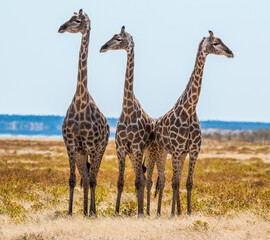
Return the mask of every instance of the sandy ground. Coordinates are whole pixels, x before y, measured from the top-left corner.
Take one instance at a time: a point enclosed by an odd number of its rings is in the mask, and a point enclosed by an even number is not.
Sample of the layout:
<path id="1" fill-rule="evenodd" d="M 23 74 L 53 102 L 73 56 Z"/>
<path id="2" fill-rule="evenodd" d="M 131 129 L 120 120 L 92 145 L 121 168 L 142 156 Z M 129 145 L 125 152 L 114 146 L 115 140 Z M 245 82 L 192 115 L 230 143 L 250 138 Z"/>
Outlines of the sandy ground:
<path id="1" fill-rule="evenodd" d="M 102 217 L 95 218 L 73 217 L 60 217 L 56 218 L 44 217 L 35 219 L 32 223 L 16 225 L 11 225 L 1 226 L 0 235 L 0 239 L 40 240 L 55 239 L 71 240 L 72 239 L 94 239 L 101 240 L 130 239 L 161 240 L 186 239 L 229 240 L 244 240 L 257 239 L 265 240 L 270 239 L 270 223 L 261 219 L 255 215 L 249 214 L 240 214 L 240 215 L 216 217 L 207 217 L 200 215 L 196 215 L 191 217 L 183 216 L 172 219 L 163 217 L 161 218 L 151 217 L 147 217 L 139 219 L 136 217 L 131 218 L 113 217 L 108 218 Z"/>

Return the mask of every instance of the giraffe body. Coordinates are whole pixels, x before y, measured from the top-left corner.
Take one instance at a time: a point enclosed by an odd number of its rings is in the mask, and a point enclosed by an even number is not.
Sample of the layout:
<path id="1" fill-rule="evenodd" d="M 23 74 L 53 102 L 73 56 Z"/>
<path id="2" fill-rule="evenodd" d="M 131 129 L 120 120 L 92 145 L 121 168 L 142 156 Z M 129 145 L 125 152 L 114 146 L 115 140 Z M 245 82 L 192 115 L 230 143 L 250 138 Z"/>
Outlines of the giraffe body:
<path id="1" fill-rule="evenodd" d="M 97 182 L 97 176 L 103 155 L 107 146 L 109 135 L 109 126 L 107 121 L 96 105 L 87 88 L 87 61 L 90 30 L 90 20 L 87 15 L 80 10 L 78 14 L 74 13 L 73 17 L 59 28 L 59 33 L 68 32 L 76 33 L 81 31 L 82 35 L 82 40 L 80 52 L 78 78 L 76 91 L 63 123 L 62 130 L 64 140 L 68 153 L 70 168 L 70 176 L 69 183 L 70 189 L 69 214 L 72 215 L 72 209 L 74 189 L 76 184 L 76 179 L 75 170 L 77 165 L 77 167 L 82 178 L 82 183 L 84 191 L 84 215 L 88 215 L 88 197 L 89 185 L 91 190 L 91 199 L 89 215 L 96 215 L 95 196 L 95 190 Z M 90 159 L 90 168 L 88 161 L 88 155 Z"/>
<path id="2" fill-rule="evenodd" d="M 172 109 L 156 121 L 155 131 L 156 135 L 155 140 L 155 148 L 151 150 L 156 152 L 155 158 L 150 156 L 149 160 L 151 165 L 156 161 L 159 174 L 159 191 L 158 214 L 160 214 L 162 193 L 163 191 L 165 179 L 164 174 L 164 169 L 167 153 L 172 156 L 173 175 L 172 180 L 173 195 L 171 215 L 174 216 L 175 212 L 175 203 L 177 202 L 177 213 L 181 215 L 180 198 L 179 191 L 181 174 L 186 156 L 189 154 L 189 165 L 188 176 L 186 184 L 187 192 L 187 204 L 188 214 L 191 215 L 191 193 L 193 182 L 193 175 L 195 166 L 200 150 L 201 142 L 202 140 L 199 120 L 196 113 L 196 108 L 199 98 L 204 65 L 208 54 L 224 55 L 228 57 L 233 57 L 233 54 L 229 48 L 225 46 L 219 38 L 215 38 L 212 32 L 210 30 L 210 37 L 204 39 L 200 42 L 197 54 L 194 70 L 184 92 L 180 97 Z M 151 176 L 152 169 L 147 169 L 149 172 L 149 178 L 147 172 L 147 179 L 149 202 L 150 205 Z M 147 211 L 149 212 L 150 206 L 149 206 Z"/>
<path id="3" fill-rule="evenodd" d="M 100 51 L 104 52 L 110 49 L 115 50 L 123 49 L 127 51 L 127 65 L 125 79 L 124 96 L 122 110 L 117 127 L 115 139 L 117 156 L 118 157 L 119 167 L 118 189 L 115 214 L 119 213 L 121 195 L 123 190 L 124 182 L 124 173 L 126 156 L 129 156 L 136 175 L 135 184 L 138 200 L 138 214 L 143 215 L 143 205 L 145 181 L 144 172 L 142 165 L 143 156 L 145 152 L 150 145 L 154 137 L 154 128 L 155 124 L 154 120 L 147 115 L 136 98 L 133 91 L 134 58 L 134 44 L 132 36 L 126 32 L 124 27 L 122 27 L 120 34 L 114 35 L 112 39 L 102 46 Z"/>

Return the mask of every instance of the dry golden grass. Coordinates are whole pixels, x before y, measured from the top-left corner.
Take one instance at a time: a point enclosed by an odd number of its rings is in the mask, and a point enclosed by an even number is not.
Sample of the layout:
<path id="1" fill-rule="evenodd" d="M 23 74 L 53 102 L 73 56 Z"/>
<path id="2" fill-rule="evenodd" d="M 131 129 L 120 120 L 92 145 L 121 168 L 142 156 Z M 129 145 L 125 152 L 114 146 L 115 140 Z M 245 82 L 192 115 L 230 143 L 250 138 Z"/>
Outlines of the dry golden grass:
<path id="1" fill-rule="evenodd" d="M 128 159 L 125 174 L 125 186 L 120 209 L 121 217 L 113 217 L 116 196 L 118 172 L 118 165 L 115 153 L 115 145 L 112 140 L 108 146 L 98 175 L 97 200 L 98 219 L 91 219 L 82 217 L 82 200 L 83 194 L 78 183 L 75 189 L 74 204 L 74 217 L 67 217 L 69 165 L 65 148 L 61 140 L 27 139 L 0 139 L 0 239 L 270 239 L 270 153 L 269 142 L 255 144 L 251 143 L 231 141 L 204 140 L 201 153 L 195 169 L 192 202 L 193 216 L 189 218 L 185 216 L 186 210 L 186 197 L 185 182 L 187 171 L 187 160 L 184 169 L 181 187 L 181 196 L 183 216 L 173 219 L 169 218 L 172 193 L 171 186 L 172 169 L 170 159 L 168 159 L 166 169 L 166 184 L 162 207 L 162 218 L 155 218 L 157 200 L 152 198 L 151 205 L 151 216 L 140 219 L 136 217 L 137 207 L 134 183 L 134 174 Z M 79 174 L 77 175 L 77 184 L 80 180 Z M 158 177 L 154 174 L 154 181 Z"/>
<path id="2" fill-rule="evenodd" d="M 197 239 L 217 240 L 222 239 L 238 240 L 259 239 L 265 240 L 270 239 L 269 232 L 270 228 L 269 223 L 258 217 L 250 214 L 240 214 L 233 217 L 230 216 L 208 217 L 198 214 L 189 218 L 185 216 L 172 219 L 166 217 L 158 218 L 150 218 L 138 219 L 134 217 L 112 218 L 114 217 L 99 217 L 96 219 L 86 219 L 81 216 L 69 217 L 63 217 L 51 218 L 47 216 L 40 216 L 38 221 L 34 221 L 30 224 L 8 225 L 2 232 L 6 239 L 15 239 L 19 240 L 32 239 L 30 240 L 53 239 L 89 239 L 108 240 L 141 239 L 152 240 Z"/>

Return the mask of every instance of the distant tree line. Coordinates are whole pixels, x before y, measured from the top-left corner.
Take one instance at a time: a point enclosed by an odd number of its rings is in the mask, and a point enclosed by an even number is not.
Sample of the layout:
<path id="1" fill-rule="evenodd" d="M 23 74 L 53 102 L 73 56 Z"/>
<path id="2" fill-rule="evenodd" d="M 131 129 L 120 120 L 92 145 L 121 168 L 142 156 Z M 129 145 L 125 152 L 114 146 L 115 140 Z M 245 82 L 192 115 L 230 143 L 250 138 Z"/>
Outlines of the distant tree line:
<path id="1" fill-rule="evenodd" d="M 251 130 L 231 131 L 225 131 L 219 130 L 208 132 L 209 131 L 203 132 L 203 137 L 206 138 L 219 139 L 217 140 L 225 139 L 229 140 L 233 139 L 237 139 L 242 140 L 249 142 L 255 142 L 270 141 L 270 129 L 260 129 L 256 130 Z"/>

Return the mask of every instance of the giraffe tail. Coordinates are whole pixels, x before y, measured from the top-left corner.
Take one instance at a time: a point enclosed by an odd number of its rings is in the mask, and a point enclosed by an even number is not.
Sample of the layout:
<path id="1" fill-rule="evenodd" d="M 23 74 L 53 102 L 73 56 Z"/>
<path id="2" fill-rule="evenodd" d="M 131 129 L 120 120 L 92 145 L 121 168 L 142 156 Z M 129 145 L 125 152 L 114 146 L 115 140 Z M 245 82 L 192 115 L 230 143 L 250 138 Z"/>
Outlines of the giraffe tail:
<path id="1" fill-rule="evenodd" d="M 90 164 L 87 160 L 86 164 L 88 172 L 90 171 Z M 82 177 L 80 183 L 81 189 L 83 184 L 82 181 Z"/>
<path id="2" fill-rule="evenodd" d="M 145 165 L 145 158 L 144 158 L 142 166 L 143 173 L 145 173 L 147 169 Z"/>
<path id="3" fill-rule="evenodd" d="M 158 176 L 156 184 L 155 195 L 154 197 L 156 198 L 159 190 L 159 176 Z"/>

